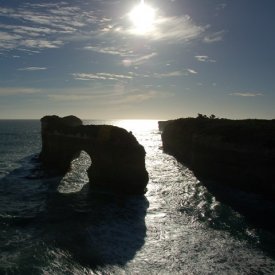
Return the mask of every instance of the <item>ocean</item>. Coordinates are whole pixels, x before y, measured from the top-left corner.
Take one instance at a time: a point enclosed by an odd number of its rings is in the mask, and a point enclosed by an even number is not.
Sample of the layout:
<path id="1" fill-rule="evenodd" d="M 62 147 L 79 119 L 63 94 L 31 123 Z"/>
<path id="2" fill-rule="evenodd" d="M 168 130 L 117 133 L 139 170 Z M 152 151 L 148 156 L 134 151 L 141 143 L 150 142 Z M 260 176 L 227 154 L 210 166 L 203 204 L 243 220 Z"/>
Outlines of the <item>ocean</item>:
<path id="1" fill-rule="evenodd" d="M 0 120 L 0 274 L 275 274 L 275 203 L 270 199 L 225 187 L 217 183 L 199 181 L 189 169 L 171 156 L 163 152 L 160 132 L 156 121 L 142 120 L 85 121 L 85 124 L 112 124 L 125 128 L 133 133 L 146 150 L 146 167 L 150 178 L 145 196 L 130 196 L 123 201 L 107 190 L 97 189 L 90 190 L 86 171 L 93 162 L 86 153 L 82 152 L 79 158 L 72 161 L 71 169 L 63 178 L 50 171 L 44 172 L 37 157 L 41 149 L 40 120 Z"/>

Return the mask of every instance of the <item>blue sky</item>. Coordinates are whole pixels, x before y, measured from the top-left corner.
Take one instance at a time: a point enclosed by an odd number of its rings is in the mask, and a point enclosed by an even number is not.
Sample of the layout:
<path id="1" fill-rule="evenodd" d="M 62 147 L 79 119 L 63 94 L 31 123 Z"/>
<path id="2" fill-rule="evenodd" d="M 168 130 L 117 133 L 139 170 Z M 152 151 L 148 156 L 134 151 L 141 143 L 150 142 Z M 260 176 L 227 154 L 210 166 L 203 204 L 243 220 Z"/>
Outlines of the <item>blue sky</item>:
<path id="1" fill-rule="evenodd" d="M 275 36 L 274 32 L 275 20 L 275 2 L 271 0 L 158 0 L 144 1 L 154 12 L 154 17 L 144 31 L 139 31 L 129 14 L 141 2 L 132 0 L 118 1 L 114 0 L 14 1 L 2 0 L 0 4 L 0 118 L 39 118 L 47 114 L 67 115 L 73 114 L 82 118 L 107 119 L 166 119 L 190 116 L 195 116 L 199 113 L 230 118 L 275 118 Z M 137 18 L 138 22 L 146 20 L 144 13 L 143 18 Z"/>

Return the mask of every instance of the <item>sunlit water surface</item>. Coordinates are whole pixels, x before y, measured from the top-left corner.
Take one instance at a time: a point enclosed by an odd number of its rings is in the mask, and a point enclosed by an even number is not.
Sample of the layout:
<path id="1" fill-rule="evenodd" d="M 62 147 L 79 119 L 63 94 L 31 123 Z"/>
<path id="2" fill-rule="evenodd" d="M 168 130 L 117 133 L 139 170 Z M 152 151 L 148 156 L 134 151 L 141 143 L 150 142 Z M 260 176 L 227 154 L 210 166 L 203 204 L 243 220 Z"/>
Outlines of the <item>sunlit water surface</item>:
<path id="1" fill-rule="evenodd" d="M 143 196 L 134 196 L 126 199 L 120 198 L 105 190 L 97 189 L 90 189 L 86 172 L 93 160 L 83 151 L 79 158 L 72 162 L 72 169 L 63 177 L 57 177 L 52 174 L 46 174 L 32 155 L 40 151 L 40 126 L 38 121 L 0 121 L 0 274 L 271 274 L 275 273 L 274 232 L 270 229 L 262 229 L 247 222 L 246 218 L 221 201 L 215 198 L 187 167 L 179 163 L 171 156 L 163 153 L 160 134 L 156 121 L 145 121 L 85 121 L 85 123 L 112 124 L 125 128 L 133 133 L 146 150 L 146 165 L 150 178 L 147 193 Z M 250 197 L 241 192 L 236 196 L 242 196 L 249 203 Z M 261 198 L 261 202 L 274 207 L 272 203 Z M 251 203 L 256 203 L 253 196 Z"/>

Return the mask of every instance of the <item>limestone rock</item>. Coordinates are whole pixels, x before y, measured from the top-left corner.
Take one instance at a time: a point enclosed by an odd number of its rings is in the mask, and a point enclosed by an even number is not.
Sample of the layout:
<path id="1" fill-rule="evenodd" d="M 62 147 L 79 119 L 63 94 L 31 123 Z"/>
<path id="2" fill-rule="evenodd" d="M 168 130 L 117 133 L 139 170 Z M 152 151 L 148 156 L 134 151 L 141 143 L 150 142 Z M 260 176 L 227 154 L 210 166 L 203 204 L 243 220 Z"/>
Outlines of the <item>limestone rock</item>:
<path id="1" fill-rule="evenodd" d="M 249 191 L 275 194 L 275 120 L 242 120 L 186 118 L 182 119 L 172 120 L 167 123 L 162 133 L 163 149 L 190 167 L 199 178 L 214 180 L 221 184 L 226 183 Z"/>
<path id="2" fill-rule="evenodd" d="M 42 150 L 40 156 L 41 160 L 46 166 L 55 168 L 64 174 L 70 167 L 71 161 L 83 150 L 87 152 L 90 156 L 92 161 L 92 165 L 87 171 L 91 184 L 105 186 L 117 192 L 127 194 L 144 194 L 148 180 L 148 174 L 145 167 L 145 151 L 142 145 L 140 145 L 134 136 L 123 128 L 109 125 L 82 125 L 82 121 L 79 118 L 72 116 L 61 118 L 57 116 L 46 116 L 41 119 Z"/>

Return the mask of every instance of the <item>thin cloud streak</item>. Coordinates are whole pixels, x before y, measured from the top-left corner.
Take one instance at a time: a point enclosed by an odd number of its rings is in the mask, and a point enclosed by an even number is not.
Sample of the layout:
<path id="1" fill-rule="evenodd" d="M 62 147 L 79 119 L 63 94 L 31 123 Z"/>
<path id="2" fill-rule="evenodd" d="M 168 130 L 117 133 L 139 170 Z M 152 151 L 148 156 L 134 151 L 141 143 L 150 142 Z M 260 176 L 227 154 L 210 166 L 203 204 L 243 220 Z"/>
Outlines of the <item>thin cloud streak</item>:
<path id="1" fill-rule="evenodd" d="M 197 74 L 198 72 L 192 69 L 187 69 L 187 71 L 191 74 Z"/>
<path id="2" fill-rule="evenodd" d="M 158 55 L 156 52 L 155 52 L 145 55 L 139 57 L 133 58 L 124 59 L 122 62 L 122 64 L 126 67 L 139 65 L 144 64 L 144 63 Z"/>
<path id="3" fill-rule="evenodd" d="M 198 55 L 194 57 L 198 60 L 196 61 L 203 62 L 209 62 L 214 63 L 217 61 L 215 60 L 210 58 L 206 55 Z"/>
<path id="4" fill-rule="evenodd" d="M 251 97 L 264 96 L 264 95 L 263 93 L 255 92 L 256 93 L 248 92 L 234 92 L 236 93 L 231 93 L 228 95 L 234 96 L 247 97 Z"/>
<path id="5" fill-rule="evenodd" d="M 185 16 L 179 17 L 169 17 L 160 19 L 157 23 L 160 27 L 153 33 L 152 34 L 152 40 L 167 40 L 171 43 L 182 41 L 190 41 L 190 40 L 198 38 L 208 27 L 209 26 L 199 26 L 193 23 L 190 16 L 186 15 Z"/>
<path id="6" fill-rule="evenodd" d="M 17 95 L 21 95 L 38 94 L 42 92 L 42 90 L 41 89 L 29 88 L 23 88 L 25 87 L 19 88 L 6 88 L 0 87 L 0 96 L 6 96 Z"/>
<path id="7" fill-rule="evenodd" d="M 133 52 L 127 48 L 111 46 L 106 47 L 102 46 L 85 46 L 84 49 L 87 50 L 93 51 L 99 53 L 105 54 L 116 55 L 124 57 L 125 56 L 129 56 L 133 55 Z"/>
<path id="8" fill-rule="evenodd" d="M 134 78 L 130 75 L 115 74 L 107 73 L 74 73 L 72 74 L 75 80 L 85 80 L 83 81 L 92 80 L 121 80 L 130 79 Z"/>
<path id="9" fill-rule="evenodd" d="M 219 31 L 208 35 L 204 37 L 203 41 L 206 43 L 210 44 L 212 43 L 219 42 L 223 40 L 223 36 L 225 32 L 224 30 L 220 31 Z"/>
<path id="10" fill-rule="evenodd" d="M 175 71 L 164 73 L 155 73 L 151 76 L 153 77 L 161 79 L 162 78 L 178 77 L 183 76 L 187 76 L 191 75 L 189 74 L 194 75 L 198 73 L 194 70 L 190 69 L 186 69 L 182 71 Z M 149 75 L 148 77 L 150 77 Z"/>
<path id="11" fill-rule="evenodd" d="M 162 92 L 157 91 L 153 90 L 140 90 L 136 89 L 128 91 L 123 89 L 119 90 L 113 89 L 107 90 L 95 91 L 83 90 L 78 93 L 72 93 L 72 91 L 68 93 L 64 91 L 59 91 L 59 93 L 49 94 L 47 96 L 48 99 L 55 101 L 66 102 L 85 101 L 85 102 L 89 101 L 93 104 L 96 104 L 98 106 L 115 105 L 115 106 L 119 105 L 122 106 L 126 104 L 138 104 L 156 98 L 161 98 L 171 96 L 171 94 L 168 95 Z"/>
<path id="12" fill-rule="evenodd" d="M 47 70 L 47 68 L 45 67 L 24 67 L 26 68 L 22 68 L 16 69 L 19 71 L 36 71 Z"/>

